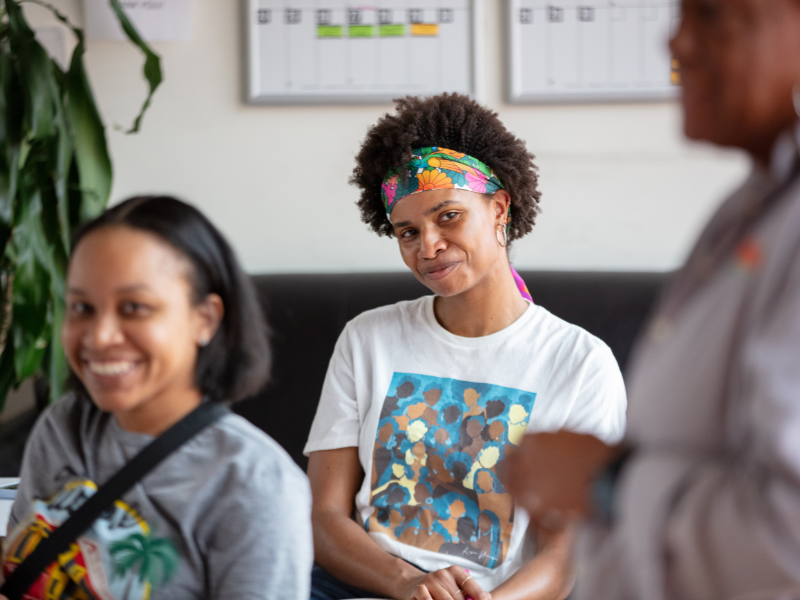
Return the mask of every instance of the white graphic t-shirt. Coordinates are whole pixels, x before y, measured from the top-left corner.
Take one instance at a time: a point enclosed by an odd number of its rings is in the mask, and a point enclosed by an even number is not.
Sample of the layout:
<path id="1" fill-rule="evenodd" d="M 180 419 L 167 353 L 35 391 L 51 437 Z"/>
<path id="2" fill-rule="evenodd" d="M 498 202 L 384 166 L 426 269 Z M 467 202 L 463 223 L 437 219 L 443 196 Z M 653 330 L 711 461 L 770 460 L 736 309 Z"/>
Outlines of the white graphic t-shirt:
<path id="1" fill-rule="evenodd" d="M 346 325 L 331 360 L 318 409 L 305 452 L 357 446 L 366 477 L 355 499 L 360 522 L 384 550 L 431 572 L 454 564 L 466 568 L 484 589 L 493 590 L 533 555 L 525 512 L 516 508 L 496 469 L 525 433 L 565 429 L 594 435 L 608 443 L 618 443 L 624 434 L 626 398 L 620 370 L 609 348 L 599 339 L 532 304 L 516 322 L 498 333 L 478 338 L 457 337 L 443 328 L 434 317 L 434 296 L 368 311 Z"/>

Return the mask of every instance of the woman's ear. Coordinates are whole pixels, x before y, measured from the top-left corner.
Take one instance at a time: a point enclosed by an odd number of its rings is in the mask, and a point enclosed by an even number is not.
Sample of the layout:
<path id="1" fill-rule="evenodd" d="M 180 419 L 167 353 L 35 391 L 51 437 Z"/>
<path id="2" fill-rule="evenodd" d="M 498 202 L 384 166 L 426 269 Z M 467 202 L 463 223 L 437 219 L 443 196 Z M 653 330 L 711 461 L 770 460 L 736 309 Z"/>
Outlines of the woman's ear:
<path id="1" fill-rule="evenodd" d="M 506 190 L 500 189 L 491 196 L 495 219 L 498 224 L 502 223 L 505 224 L 511 202 L 510 196 Z"/>
<path id="2" fill-rule="evenodd" d="M 208 295 L 205 299 L 195 307 L 199 319 L 197 337 L 197 344 L 201 347 L 206 346 L 215 335 L 219 327 L 224 315 L 224 305 L 220 296 L 213 293 Z"/>

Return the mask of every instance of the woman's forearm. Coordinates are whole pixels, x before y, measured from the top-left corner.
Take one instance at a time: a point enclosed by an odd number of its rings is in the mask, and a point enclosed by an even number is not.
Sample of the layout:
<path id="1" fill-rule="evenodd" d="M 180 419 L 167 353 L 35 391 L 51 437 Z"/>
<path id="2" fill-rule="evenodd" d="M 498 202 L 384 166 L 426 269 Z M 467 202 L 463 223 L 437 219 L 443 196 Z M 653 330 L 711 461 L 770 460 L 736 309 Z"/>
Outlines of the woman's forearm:
<path id="1" fill-rule="evenodd" d="M 315 557 L 317 563 L 338 579 L 349 585 L 398 600 L 407 600 L 402 596 L 411 581 L 422 577 L 424 573 L 405 561 L 389 554 L 378 546 L 365 530 L 354 521 L 338 512 L 323 512 L 313 514 Z"/>
<path id="2" fill-rule="evenodd" d="M 574 581 L 571 565 L 571 546 L 573 534 L 570 530 L 565 530 L 555 533 L 538 531 L 536 555 L 521 567 L 516 573 L 491 592 L 493 600 L 562 600 L 569 595 Z"/>

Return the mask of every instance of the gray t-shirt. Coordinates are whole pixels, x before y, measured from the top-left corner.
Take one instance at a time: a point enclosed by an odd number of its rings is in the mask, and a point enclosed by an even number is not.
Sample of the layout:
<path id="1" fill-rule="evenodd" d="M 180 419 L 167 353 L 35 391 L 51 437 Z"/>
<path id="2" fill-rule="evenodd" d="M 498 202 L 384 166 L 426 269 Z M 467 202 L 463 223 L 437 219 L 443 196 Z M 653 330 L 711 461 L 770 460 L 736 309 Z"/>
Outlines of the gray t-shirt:
<path id="1" fill-rule="evenodd" d="M 308 600 L 313 559 L 309 486 L 304 474 L 278 444 L 241 417 L 231 414 L 224 417 L 191 439 L 141 480 L 98 520 L 60 560 L 60 572 L 43 575 L 37 583 L 42 593 L 60 590 L 54 597 L 78 598 L 77 588 L 88 592 L 88 598 L 124 600 L 214 598 Z M 5 549 L 6 573 L 30 551 L 33 541 L 44 530 L 58 525 L 154 438 L 122 430 L 111 414 L 101 412 L 90 400 L 70 394 L 43 413 L 27 444 L 18 495 L 12 509 Z"/>

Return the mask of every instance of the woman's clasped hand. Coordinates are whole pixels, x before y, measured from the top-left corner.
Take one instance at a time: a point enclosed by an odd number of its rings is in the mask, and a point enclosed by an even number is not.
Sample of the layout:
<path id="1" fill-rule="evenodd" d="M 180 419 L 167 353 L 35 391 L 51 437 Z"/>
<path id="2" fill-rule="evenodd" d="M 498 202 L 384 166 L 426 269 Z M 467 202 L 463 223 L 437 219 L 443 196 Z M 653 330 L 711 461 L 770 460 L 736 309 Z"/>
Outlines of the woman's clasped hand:
<path id="1" fill-rule="evenodd" d="M 450 567 L 425 574 L 419 578 L 411 581 L 406 592 L 403 596 L 409 600 L 460 600 L 464 599 L 481 600 L 492 600 L 492 595 L 482 589 L 475 579 L 469 575 L 469 571 L 456 566 Z"/>

